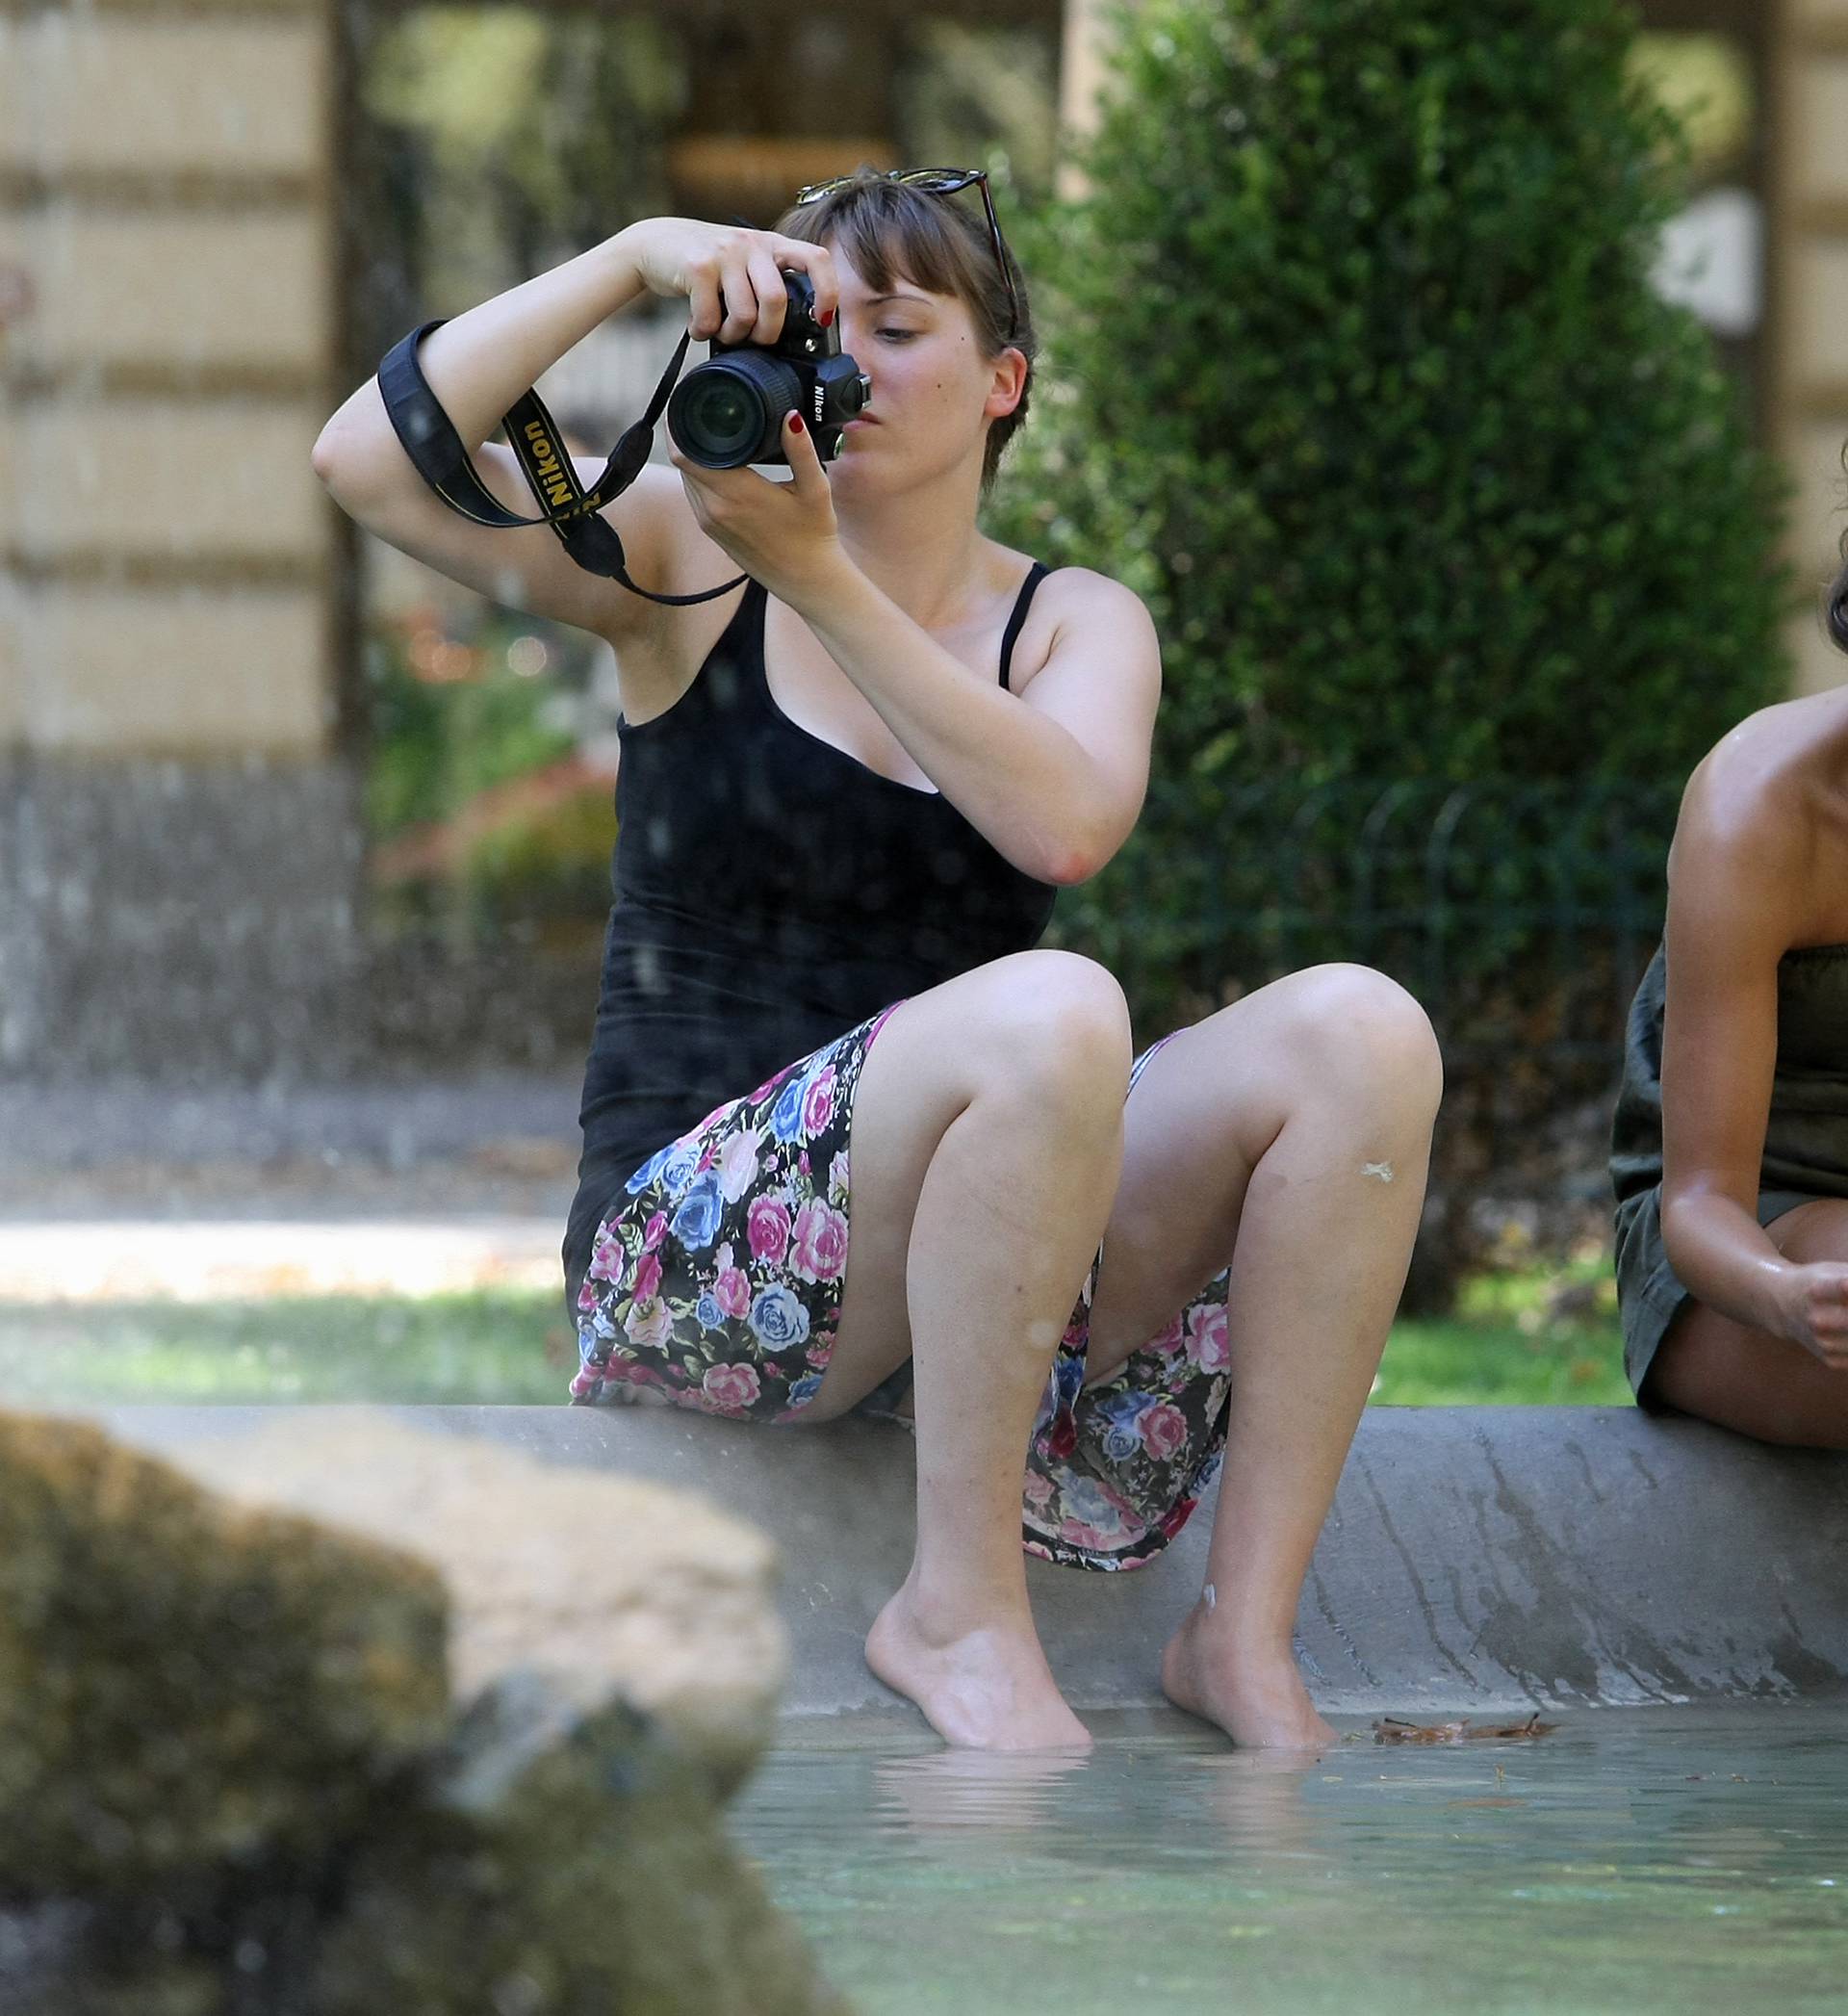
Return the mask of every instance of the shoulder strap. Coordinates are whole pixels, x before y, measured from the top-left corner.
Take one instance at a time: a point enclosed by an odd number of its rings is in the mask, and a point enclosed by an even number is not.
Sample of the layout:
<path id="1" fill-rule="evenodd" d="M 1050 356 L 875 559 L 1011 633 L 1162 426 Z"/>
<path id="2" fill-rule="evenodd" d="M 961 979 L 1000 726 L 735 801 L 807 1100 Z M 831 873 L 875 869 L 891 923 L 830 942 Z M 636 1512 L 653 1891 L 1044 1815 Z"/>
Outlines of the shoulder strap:
<path id="1" fill-rule="evenodd" d="M 643 416 L 624 433 L 593 490 L 585 493 L 548 409 L 533 389 L 524 394 L 502 420 L 507 439 L 543 511 L 539 518 L 523 518 L 505 508 L 485 486 L 451 422 L 429 387 L 416 356 L 419 344 L 443 319 L 435 319 L 410 331 L 384 358 L 377 373 L 381 395 L 394 429 L 414 466 L 438 497 L 460 515 L 493 530 L 549 524 L 577 564 L 655 603 L 676 607 L 702 603 L 735 589 L 746 577 L 693 595 L 663 595 L 642 588 L 629 577 L 621 539 L 600 509 L 630 487 L 647 460 L 654 431 L 688 346 L 684 333 Z"/>
<path id="2" fill-rule="evenodd" d="M 1001 652 L 1000 685 L 1010 690 L 1011 660 L 1014 645 L 1026 619 L 1032 600 L 1040 582 L 1050 571 L 1044 563 L 1036 559 L 1017 596 L 1004 633 Z"/>

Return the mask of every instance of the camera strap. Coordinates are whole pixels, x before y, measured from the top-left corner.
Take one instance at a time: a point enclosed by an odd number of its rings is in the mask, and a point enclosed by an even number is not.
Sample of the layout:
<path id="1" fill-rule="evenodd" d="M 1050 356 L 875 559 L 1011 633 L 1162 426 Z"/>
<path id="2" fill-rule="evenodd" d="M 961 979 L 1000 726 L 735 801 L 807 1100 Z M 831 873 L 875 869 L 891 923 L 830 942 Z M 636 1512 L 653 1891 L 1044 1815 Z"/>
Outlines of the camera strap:
<path id="1" fill-rule="evenodd" d="M 472 522 L 497 530 L 550 525 L 576 564 L 658 605 L 684 606 L 706 602 L 739 587 L 748 576 L 692 595 L 662 595 L 638 586 L 628 574 L 622 540 L 600 509 L 630 487 L 648 459 L 654 428 L 675 384 L 691 334 L 684 331 L 642 418 L 626 429 L 593 488 L 585 492 L 548 409 L 533 389 L 524 394 L 502 419 L 507 440 L 542 510 L 539 518 L 525 518 L 507 509 L 487 489 L 448 415 L 430 389 L 416 356 L 420 342 L 446 319 L 438 318 L 414 328 L 389 351 L 377 370 L 378 384 L 393 427 L 420 476 L 447 505 Z"/>

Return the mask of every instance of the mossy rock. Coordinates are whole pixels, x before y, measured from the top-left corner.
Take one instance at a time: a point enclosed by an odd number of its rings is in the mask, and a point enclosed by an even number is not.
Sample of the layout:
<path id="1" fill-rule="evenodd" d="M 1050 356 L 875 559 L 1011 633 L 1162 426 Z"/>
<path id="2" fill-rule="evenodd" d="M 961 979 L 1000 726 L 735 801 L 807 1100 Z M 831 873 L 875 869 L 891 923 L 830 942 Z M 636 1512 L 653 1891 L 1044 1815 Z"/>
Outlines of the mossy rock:
<path id="1" fill-rule="evenodd" d="M 444 1793 L 351 1870 L 345 1912 L 326 1939 L 311 2003 L 316 2016 L 372 2016 L 380 2008 L 416 2009 L 420 2016 L 848 2016 L 848 2005 L 825 1983 L 806 1947 L 726 1834 L 709 1774 L 639 1712 L 618 1703 L 586 1715 L 538 1677 L 514 1676 L 478 1701 L 459 1731 Z"/>
<path id="2" fill-rule="evenodd" d="M 183 1909 L 216 1895 L 239 1869 L 311 1866 L 358 1830 L 407 1771 L 441 1745 L 449 1717 L 447 1590 L 434 1569 L 386 1547 L 294 1516 L 224 1504 L 163 1461 L 126 1448 L 80 1421 L 0 1414 L 0 1898 L 167 1896 Z"/>

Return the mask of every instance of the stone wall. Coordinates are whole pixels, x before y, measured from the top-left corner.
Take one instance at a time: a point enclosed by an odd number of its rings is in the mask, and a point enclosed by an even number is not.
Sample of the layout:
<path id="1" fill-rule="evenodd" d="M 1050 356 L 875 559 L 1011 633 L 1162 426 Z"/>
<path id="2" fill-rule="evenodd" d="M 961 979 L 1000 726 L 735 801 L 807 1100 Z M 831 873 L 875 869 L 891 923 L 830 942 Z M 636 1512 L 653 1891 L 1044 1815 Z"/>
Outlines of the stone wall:
<path id="1" fill-rule="evenodd" d="M 340 528 L 307 463 L 314 436 L 333 401 L 341 314 L 334 232 L 334 39 L 323 0 L 110 0 L 78 8 L 0 0 L 0 1072 L 141 1068 L 150 1058 L 267 1069 L 304 1024 L 322 1024 L 349 959 L 357 860 L 351 784 L 337 748 L 337 667 L 345 659 Z"/>
<path id="2" fill-rule="evenodd" d="M 1804 590 L 1817 590 L 1835 572 L 1844 522 L 1843 447 L 1848 441 L 1848 0 L 1787 0 L 1773 60 L 1771 118 L 1775 137 L 1772 334 L 1778 440 L 1799 486 L 1792 509 L 1792 554 Z M 1799 688 L 1811 691 L 1842 682 L 1848 663 L 1829 643 L 1812 609 L 1795 619 L 1792 638 Z"/>

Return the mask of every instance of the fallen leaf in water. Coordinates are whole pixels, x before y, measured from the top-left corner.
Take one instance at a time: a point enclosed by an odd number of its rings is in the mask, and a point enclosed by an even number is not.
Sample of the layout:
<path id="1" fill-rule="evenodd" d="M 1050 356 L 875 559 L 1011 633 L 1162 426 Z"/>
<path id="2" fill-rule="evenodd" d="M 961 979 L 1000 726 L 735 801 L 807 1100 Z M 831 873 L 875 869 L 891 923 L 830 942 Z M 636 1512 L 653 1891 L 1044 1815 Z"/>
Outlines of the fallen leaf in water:
<path id="1" fill-rule="evenodd" d="M 1536 1712 L 1523 1723 L 1503 1725 L 1473 1725 L 1466 1719 L 1425 1725 L 1395 1718 L 1378 1719 L 1372 1724 L 1375 1742 L 1385 1744 L 1448 1744 L 1470 1740 L 1506 1740 L 1536 1739 L 1552 1734 L 1558 1725 L 1541 1721 Z"/>

